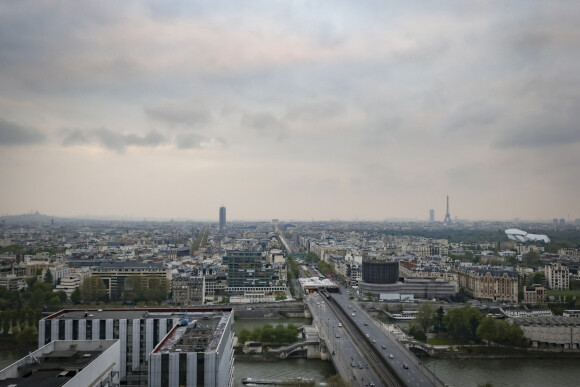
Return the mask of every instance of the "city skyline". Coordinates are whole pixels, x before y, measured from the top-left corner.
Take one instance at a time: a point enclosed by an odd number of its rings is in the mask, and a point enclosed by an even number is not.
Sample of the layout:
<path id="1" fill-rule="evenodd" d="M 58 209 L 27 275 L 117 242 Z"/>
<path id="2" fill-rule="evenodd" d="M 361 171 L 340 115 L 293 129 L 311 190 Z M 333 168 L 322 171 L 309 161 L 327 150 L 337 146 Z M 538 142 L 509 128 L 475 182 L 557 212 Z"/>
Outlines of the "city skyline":
<path id="1" fill-rule="evenodd" d="M 23 1 L 0 4 L 0 161 L 0 215 L 26 214 L 32 209 L 48 215 L 182 219 L 216 219 L 216 209 L 226 202 L 230 220 L 330 220 L 429 219 L 429 209 L 434 209 L 436 222 L 444 220 L 446 195 L 450 195 L 450 218 L 486 220 L 580 218 L 580 206 L 574 194 L 580 189 L 580 145 L 578 80 L 580 4 L 565 2 L 451 2 L 446 4 L 381 2 L 358 4 L 341 1 L 330 4 L 256 2 L 122 2 L 41 2 Z"/>

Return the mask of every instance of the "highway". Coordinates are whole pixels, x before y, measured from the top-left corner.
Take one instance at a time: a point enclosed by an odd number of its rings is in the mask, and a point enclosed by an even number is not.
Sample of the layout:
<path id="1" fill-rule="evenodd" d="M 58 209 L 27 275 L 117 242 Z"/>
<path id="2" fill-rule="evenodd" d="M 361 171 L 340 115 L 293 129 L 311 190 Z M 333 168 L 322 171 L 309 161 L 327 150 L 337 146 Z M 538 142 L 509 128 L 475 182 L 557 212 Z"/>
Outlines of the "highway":
<path id="1" fill-rule="evenodd" d="M 341 323 L 339 319 L 333 311 L 328 305 L 328 301 L 317 293 L 312 293 L 306 297 L 306 301 L 313 312 L 314 322 L 318 329 L 320 336 L 325 342 L 333 359 L 333 363 L 342 377 L 349 380 L 353 386 L 378 386 L 383 385 L 372 367 L 367 367 L 368 363 L 365 356 L 354 343 L 357 342 L 348 334 L 348 327 Z M 343 326 L 339 327 L 340 322 Z"/>
<path id="2" fill-rule="evenodd" d="M 408 349 L 403 346 L 393 337 L 377 326 L 374 320 L 349 299 L 348 295 L 330 293 L 326 303 L 330 302 L 343 325 L 347 324 L 352 327 L 349 332 L 353 331 L 352 338 L 359 346 L 368 349 L 362 352 L 366 354 L 369 364 L 376 367 L 375 371 L 385 383 L 385 378 L 395 385 L 415 386 L 419 387 L 428 386 L 445 386 L 442 382 L 413 355 Z"/>

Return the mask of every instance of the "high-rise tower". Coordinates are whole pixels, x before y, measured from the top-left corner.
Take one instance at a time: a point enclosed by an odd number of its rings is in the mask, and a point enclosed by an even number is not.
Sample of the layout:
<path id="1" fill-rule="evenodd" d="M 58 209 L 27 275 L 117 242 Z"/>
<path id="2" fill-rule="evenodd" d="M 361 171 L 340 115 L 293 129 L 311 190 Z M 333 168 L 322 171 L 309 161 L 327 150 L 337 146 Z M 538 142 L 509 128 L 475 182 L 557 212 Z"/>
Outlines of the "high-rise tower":
<path id="1" fill-rule="evenodd" d="M 435 209 L 430 209 L 429 214 L 429 220 L 430 222 L 434 222 L 435 221 L 434 210 Z"/>
<path id="2" fill-rule="evenodd" d="M 221 206 L 219 210 L 219 232 L 223 232 L 224 228 L 225 230 L 226 222 L 226 210 L 225 206 Z"/>
<path id="3" fill-rule="evenodd" d="M 444 223 L 451 223 L 451 219 L 449 211 L 449 197 L 447 194 L 447 199 L 446 214 L 444 219 Z"/>

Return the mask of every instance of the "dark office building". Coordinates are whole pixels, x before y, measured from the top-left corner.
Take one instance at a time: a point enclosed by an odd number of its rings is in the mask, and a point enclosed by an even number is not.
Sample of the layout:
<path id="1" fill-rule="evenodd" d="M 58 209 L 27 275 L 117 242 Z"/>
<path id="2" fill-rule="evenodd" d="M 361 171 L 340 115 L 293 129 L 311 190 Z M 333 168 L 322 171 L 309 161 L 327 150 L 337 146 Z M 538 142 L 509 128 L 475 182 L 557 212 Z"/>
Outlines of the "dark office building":
<path id="1" fill-rule="evenodd" d="M 362 277 L 364 282 L 380 284 L 389 284 L 397 282 L 399 278 L 399 263 L 396 262 L 374 259 L 363 259 L 362 266 Z"/>
<path id="2" fill-rule="evenodd" d="M 273 273 L 272 269 L 266 266 L 266 258 L 265 254 L 259 251 L 250 251 L 228 250 L 223 258 L 223 264 L 227 266 L 227 271 L 228 275 L 227 284 L 228 288 L 270 287 L 272 286 L 272 279 Z"/>

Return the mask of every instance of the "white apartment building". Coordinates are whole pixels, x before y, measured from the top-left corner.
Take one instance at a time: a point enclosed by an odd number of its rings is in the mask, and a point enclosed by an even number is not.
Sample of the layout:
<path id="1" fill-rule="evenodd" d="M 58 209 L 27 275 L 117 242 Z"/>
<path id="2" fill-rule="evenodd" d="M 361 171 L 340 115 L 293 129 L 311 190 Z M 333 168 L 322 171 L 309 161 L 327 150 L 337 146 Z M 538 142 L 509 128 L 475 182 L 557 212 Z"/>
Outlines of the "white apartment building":
<path id="1" fill-rule="evenodd" d="M 553 289 L 560 290 L 569 289 L 569 271 L 568 267 L 564 266 L 559 263 L 554 263 L 545 266 L 545 275 L 547 283 L 548 288 Z"/>

